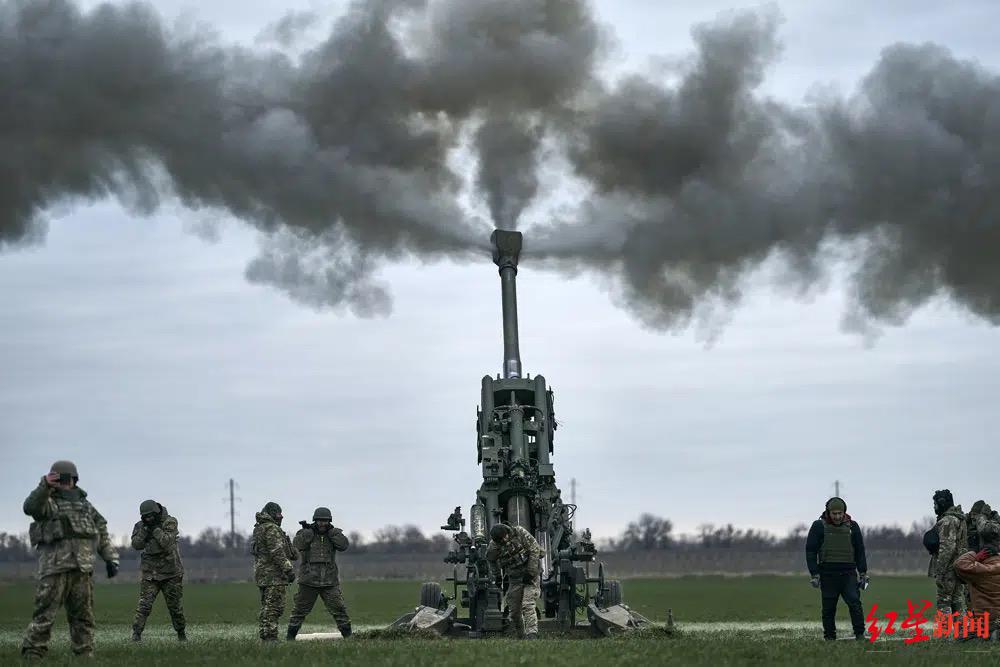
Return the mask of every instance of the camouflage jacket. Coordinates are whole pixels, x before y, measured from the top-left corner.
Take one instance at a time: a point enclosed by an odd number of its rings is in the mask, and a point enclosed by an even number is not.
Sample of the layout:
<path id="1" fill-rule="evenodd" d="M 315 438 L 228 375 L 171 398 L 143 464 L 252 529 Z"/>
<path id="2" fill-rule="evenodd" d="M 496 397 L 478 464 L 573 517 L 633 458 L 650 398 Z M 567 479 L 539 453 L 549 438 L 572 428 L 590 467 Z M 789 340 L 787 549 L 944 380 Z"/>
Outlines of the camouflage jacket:
<path id="1" fill-rule="evenodd" d="M 349 541 L 340 528 L 333 527 L 325 534 L 306 528 L 300 529 L 294 537 L 293 544 L 302 554 L 302 561 L 299 567 L 299 584 L 317 587 L 335 586 L 339 584 L 339 573 L 336 561 L 336 552 L 346 550 L 349 546 Z"/>
<path id="2" fill-rule="evenodd" d="M 43 477 L 40 483 L 28 496 L 23 505 L 23 512 L 35 519 L 29 529 L 30 543 L 37 548 L 39 556 L 38 576 L 42 577 L 69 571 L 93 572 L 96 551 L 104 561 L 118 563 L 119 556 L 108 535 L 106 520 L 88 501 L 86 492 L 78 488 L 67 491 L 51 488 Z"/>
<path id="3" fill-rule="evenodd" d="M 251 542 L 251 552 L 254 557 L 254 578 L 258 586 L 288 585 L 293 577 L 294 572 L 292 561 L 297 560 L 298 555 L 287 535 L 270 515 L 258 512 Z"/>
<path id="4" fill-rule="evenodd" d="M 486 552 L 486 556 L 489 561 L 494 562 L 510 577 L 515 578 L 527 575 L 537 577 L 540 571 L 539 559 L 544 555 L 536 539 L 524 528 L 520 526 L 515 526 L 511 535 L 507 541 L 501 545 L 491 540 Z"/>
<path id="5" fill-rule="evenodd" d="M 939 536 L 940 542 L 937 554 L 932 556 L 929 571 L 929 576 L 941 577 L 950 573 L 954 563 L 958 556 L 966 550 L 968 539 L 966 518 L 959 504 L 946 510 L 939 518 L 935 526 Z"/>
<path id="6" fill-rule="evenodd" d="M 141 521 L 135 524 L 131 538 L 132 548 L 141 551 L 141 577 L 146 580 L 161 581 L 183 576 L 183 566 L 178 547 L 178 527 L 177 520 L 168 514 L 164 506 L 159 522 L 151 528 Z"/>

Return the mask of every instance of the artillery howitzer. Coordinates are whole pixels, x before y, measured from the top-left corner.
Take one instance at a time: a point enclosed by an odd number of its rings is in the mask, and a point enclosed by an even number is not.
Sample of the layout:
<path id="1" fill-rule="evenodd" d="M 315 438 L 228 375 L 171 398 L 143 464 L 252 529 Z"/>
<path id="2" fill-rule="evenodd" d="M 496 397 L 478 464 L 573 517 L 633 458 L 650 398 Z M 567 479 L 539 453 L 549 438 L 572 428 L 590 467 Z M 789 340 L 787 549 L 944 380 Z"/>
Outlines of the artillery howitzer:
<path id="1" fill-rule="evenodd" d="M 554 396 L 542 375 L 522 377 L 518 338 L 516 278 L 522 233 L 497 230 L 492 234 L 493 259 L 499 268 L 502 292 L 504 356 L 502 376 L 482 378 L 480 408 L 477 412 L 477 456 L 484 478 L 469 513 L 469 533 L 460 507 L 456 507 L 442 529 L 455 532 L 455 547 L 444 560 L 453 565 L 453 593 L 447 596 L 437 582 L 422 584 L 419 608 L 394 622 L 393 627 L 467 633 L 471 638 L 504 631 L 508 623 L 502 603 L 507 582 L 491 568 L 485 556 L 491 527 L 498 523 L 522 526 L 536 538 L 544 554 L 541 565 L 539 607 L 542 617 L 565 632 L 587 626 L 602 634 L 644 626 L 649 622 L 622 604 L 621 582 L 605 578 L 603 563 L 596 562 L 596 550 L 588 530 L 577 536 L 572 527 L 576 506 L 562 501 L 551 461 L 556 423 L 553 405 Z M 577 612 L 586 612 L 586 623 L 579 623 Z M 468 609 L 468 616 L 459 617 L 458 609 Z"/>

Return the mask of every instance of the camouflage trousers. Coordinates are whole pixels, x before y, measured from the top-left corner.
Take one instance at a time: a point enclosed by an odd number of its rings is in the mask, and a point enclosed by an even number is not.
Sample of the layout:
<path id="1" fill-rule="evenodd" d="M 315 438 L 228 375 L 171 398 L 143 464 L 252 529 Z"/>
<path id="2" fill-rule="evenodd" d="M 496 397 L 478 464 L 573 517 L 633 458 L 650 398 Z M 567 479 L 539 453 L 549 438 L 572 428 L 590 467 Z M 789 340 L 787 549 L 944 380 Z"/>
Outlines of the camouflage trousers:
<path id="1" fill-rule="evenodd" d="M 260 610 L 258 619 L 259 623 L 259 639 L 264 640 L 278 640 L 278 630 L 277 621 L 285 611 L 286 585 L 274 585 L 272 586 L 260 586 Z"/>
<path id="2" fill-rule="evenodd" d="M 44 656 L 47 651 L 47 645 L 51 635 L 51 629 L 60 607 L 65 606 L 70 632 L 72 651 L 78 655 L 87 655 L 93 652 L 93 637 L 95 624 L 93 610 L 93 590 L 92 573 L 76 570 L 41 577 L 36 588 L 33 617 L 26 631 L 22 646 L 22 654 L 26 656 Z"/>
<path id="3" fill-rule="evenodd" d="M 140 583 L 140 592 L 133 625 L 133 630 L 137 633 L 141 634 L 146 624 L 147 619 L 150 614 L 157 595 L 162 591 L 174 630 L 180 632 L 184 630 L 186 623 L 182 606 L 183 584 L 182 576 L 165 580 L 149 580 L 143 579 Z"/>
<path id="4" fill-rule="evenodd" d="M 538 634 L 538 622 L 536 610 L 536 602 L 541 591 L 537 584 L 511 583 L 508 588 L 506 596 L 506 603 L 517 637 L 522 638 L 528 634 Z"/>
<path id="5" fill-rule="evenodd" d="M 350 624 L 350 618 L 339 586 L 318 587 L 300 584 L 294 599 L 294 606 L 289 619 L 289 627 L 300 627 L 306 617 L 314 607 L 317 598 L 321 598 L 327 610 L 331 614 L 339 628 Z"/>
<path id="6" fill-rule="evenodd" d="M 964 583 L 959 579 L 953 568 L 948 568 L 946 572 L 935 577 L 937 593 L 936 605 L 938 611 L 949 613 L 964 613 L 967 609 Z"/>

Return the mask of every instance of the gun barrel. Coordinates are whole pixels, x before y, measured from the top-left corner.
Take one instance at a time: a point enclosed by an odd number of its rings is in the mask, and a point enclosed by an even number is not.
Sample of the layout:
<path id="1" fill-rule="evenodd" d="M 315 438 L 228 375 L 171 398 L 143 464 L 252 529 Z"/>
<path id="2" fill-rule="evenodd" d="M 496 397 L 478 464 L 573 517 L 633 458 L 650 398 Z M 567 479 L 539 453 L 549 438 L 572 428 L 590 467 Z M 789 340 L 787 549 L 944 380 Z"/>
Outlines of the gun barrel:
<path id="1" fill-rule="evenodd" d="M 521 372 L 517 311 L 516 281 L 517 267 L 522 244 L 522 233 L 514 231 L 495 230 L 490 238 L 493 249 L 493 259 L 499 268 L 501 283 L 504 352 L 503 373 L 504 378 L 521 378 Z"/>

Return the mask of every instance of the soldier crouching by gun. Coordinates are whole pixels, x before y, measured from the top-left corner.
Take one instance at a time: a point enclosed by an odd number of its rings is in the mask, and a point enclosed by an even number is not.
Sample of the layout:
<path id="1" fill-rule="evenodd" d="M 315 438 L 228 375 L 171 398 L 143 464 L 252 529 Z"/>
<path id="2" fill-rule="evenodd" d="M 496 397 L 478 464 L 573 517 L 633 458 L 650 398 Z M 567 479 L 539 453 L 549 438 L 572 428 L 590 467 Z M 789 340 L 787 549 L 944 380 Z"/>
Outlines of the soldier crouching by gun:
<path id="1" fill-rule="evenodd" d="M 286 596 L 286 587 L 295 580 L 294 569 L 291 562 L 297 559 L 298 555 L 287 535 L 280 527 L 283 517 L 281 508 L 276 502 L 268 502 L 257 515 L 251 545 L 251 552 L 254 557 L 254 579 L 260 590 L 259 637 L 265 642 L 278 640 L 277 621 L 284 612 Z"/>
<path id="2" fill-rule="evenodd" d="M 331 509 L 320 507 L 314 511 L 311 524 L 301 520 L 301 528 L 294 536 L 293 545 L 303 554 L 299 572 L 299 587 L 294 599 L 294 608 L 289 619 L 286 640 L 294 640 L 305 618 L 312 609 L 318 596 L 322 599 L 328 611 L 333 617 L 342 636 L 347 639 L 352 633 L 351 623 L 339 584 L 339 575 L 335 552 L 347 550 L 349 542 L 342 530 L 333 526 Z"/>
<path id="3" fill-rule="evenodd" d="M 141 552 L 141 570 L 140 593 L 133 625 L 132 641 L 141 641 L 141 636 L 157 595 L 162 591 L 173 626 L 179 641 L 186 641 L 185 628 L 186 624 L 182 606 L 183 584 L 183 567 L 177 544 L 178 536 L 178 524 L 176 519 L 168 514 L 166 508 L 152 499 L 141 502 L 139 509 L 141 520 L 135 524 L 131 538 L 132 547 Z"/>
<path id="4" fill-rule="evenodd" d="M 506 595 L 506 602 L 517 637 L 529 640 L 538 638 L 538 624 L 536 610 L 536 601 L 540 592 L 540 559 L 543 553 L 537 541 L 527 530 L 520 526 L 512 527 L 502 524 L 495 524 L 490 531 L 491 541 L 486 552 L 487 560 L 498 565 L 508 578 L 508 587 Z"/>

